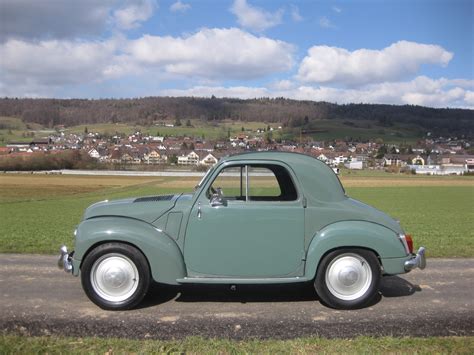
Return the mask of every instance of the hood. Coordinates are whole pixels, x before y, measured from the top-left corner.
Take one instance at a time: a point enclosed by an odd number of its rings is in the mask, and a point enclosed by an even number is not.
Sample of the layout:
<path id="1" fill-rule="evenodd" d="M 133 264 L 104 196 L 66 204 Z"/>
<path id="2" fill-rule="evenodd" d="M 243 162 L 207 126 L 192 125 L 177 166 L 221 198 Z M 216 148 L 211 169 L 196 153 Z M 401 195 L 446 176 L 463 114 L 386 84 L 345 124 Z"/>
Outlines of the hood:
<path id="1" fill-rule="evenodd" d="M 345 203 L 350 207 L 352 211 L 359 219 L 379 224 L 384 226 L 392 230 L 399 235 L 404 233 L 398 221 L 394 219 L 385 213 L 375 208 L 360 201 L 350 198 L 348 198 Z"/>
<path id="2" fill-rule="evenodd" d="M 151 196 L 118 200 L 109 201 L 107 200 L 93 204 L 86 209 L 84 216 L 84 220 L 96 217 L 107 216 L 116 216 L 132 218 L 142 220 L 148 223 L 151 223 L 173 207 L 180 195 L 160 195 L 156 196 Z"/>

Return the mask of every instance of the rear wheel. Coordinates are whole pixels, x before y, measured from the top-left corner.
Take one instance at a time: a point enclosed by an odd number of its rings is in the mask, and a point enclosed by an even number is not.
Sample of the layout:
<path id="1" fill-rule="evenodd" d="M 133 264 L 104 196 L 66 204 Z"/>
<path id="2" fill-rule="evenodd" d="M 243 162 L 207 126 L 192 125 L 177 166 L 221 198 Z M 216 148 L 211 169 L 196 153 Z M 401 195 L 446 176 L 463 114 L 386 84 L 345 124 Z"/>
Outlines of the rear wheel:
<path id="1" fill-rule="evenodd" d="M 321 300 L 328 305 L 335 308 L 346 309 L 360 308 L 365 306 L 377 295 L 381 277 L 381 269 L 377 258 L 373 252 L 362 249 L 341 249 L 328 253 L 322 260 L 319 266 L 315 282 L 315 288 Z"/>
<path id="2" fill-rule="evenodd" d="M 120 243 L 108 243 L 99 246 L 91 251 L 85 259 L 81 268 L 81 277 L 82 285 L 87 295 L 95 304 L 104 309 L 113 310 L 120 310 L 133 308 L 141 302 L 148 290 L 150 283 L 150 272 L 147 260 L 139 250 L 129 245 Z"/>

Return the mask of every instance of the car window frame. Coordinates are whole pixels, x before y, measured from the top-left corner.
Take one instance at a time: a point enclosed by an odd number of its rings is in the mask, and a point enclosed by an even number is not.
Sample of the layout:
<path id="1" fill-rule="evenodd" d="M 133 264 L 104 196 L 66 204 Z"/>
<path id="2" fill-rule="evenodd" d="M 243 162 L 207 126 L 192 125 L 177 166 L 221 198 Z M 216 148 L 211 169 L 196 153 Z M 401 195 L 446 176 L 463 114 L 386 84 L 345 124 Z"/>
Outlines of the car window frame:
<path id="1" fill-rule="evenodd" d="M 219 176 L 224 169 L 235 167 L 241 167 L 254 166 L 263 167 L 272 165 L 276 165 L 282 167 L 288 175 L 296 191 L 296 198 L 292 200 L 263 200 L 261 201 L 249 199 L 248 192 L 248 180 L 246 182 L 245 200 L 233 199 L 226 200 L 230 203 L 234 204 L 249 203 L 264 204 L 268 203 L 277 204 L 293 204 L 302 200 L 302 195 L 298 180 L 297 179 L 293 170 L 290 166 L 282 162 L 276 161 L 264 161 L 257 160 L 253 161 L 234 161 L 225 163 L 215 169 L 213 176 L 208 179 L 208 184 L 203 187 L 202 194 L 204 194 L 206 200 L 210 201 L 210 197 L 208 195 L 210 188 L 214 182 Z M 270 168 L 266 168 L 274 174 L 275 179 L 279 180 Z M 248 174 L 244 177 L 248 179 Z"/>

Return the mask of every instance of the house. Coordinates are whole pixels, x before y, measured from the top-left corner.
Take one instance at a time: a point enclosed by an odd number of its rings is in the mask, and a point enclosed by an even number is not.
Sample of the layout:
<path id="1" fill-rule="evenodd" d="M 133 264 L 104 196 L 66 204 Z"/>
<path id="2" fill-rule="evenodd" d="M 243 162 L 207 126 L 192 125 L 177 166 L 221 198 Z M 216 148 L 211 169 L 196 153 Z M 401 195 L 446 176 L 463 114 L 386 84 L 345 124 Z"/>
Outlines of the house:
<path id="1" fill-rule="evenodd" d="M 166 156 L 162 155 L 155 150 L 151 150 L 143 155 L 143 161 L 147 164 L 160 164 L 166 162 Z"/>
<path id="2" fill-rule="evenodd" d="M 474 172 L 474 159 L 466 159 L 466 165 L 467 171 L 471 173 L 472 172 Z"/>
<path id="3" fill-rule="evenodd" d="M 88 153 L 89 156 L 95 159 L 99 159 L 100 157 L 100 155 L 98 151 L 94 148 L 93 148 L 89 150 Z"/>
<path id="4" fill-rule="evenodd" d="M 178 165 L 199 165 L 200 159 L 199 155 L 193 151 L 189 153 L 190 154 L 179 156 L 178 159 Z"/>
<path id="5" fill-rule="evenodd" d="M 396 154 L 386 154 L 382 160 L 383 162 L 383 166 L 398 166 L 402 167 L 406 166 L 406 161 L 403 159 L 406 157 Z"/>
<path id="6" fill-rule="evenodd" d="M 345 162 L 344 165 L 347 168 L 353 170 L 362 170 L 363 168 L 363 162 L 356 159 L 353 159 L 353 160 Z"/>
<path id="7" fill-rule="evenodd" d="M 425 160 L 419 155 L 415 156 L 412 160 L 411 158 L 412 164 L 413 165 L 420 165 L 424 166 L 425 164 Z"/>
<path id="8" fill-rule="evenodd" d="M 213 166 L 213 165 L 217 164 L 218 160 L 214 155 L 210 154 L 206 155 L 200 162 L 201 165 L 209 166 Z"/>

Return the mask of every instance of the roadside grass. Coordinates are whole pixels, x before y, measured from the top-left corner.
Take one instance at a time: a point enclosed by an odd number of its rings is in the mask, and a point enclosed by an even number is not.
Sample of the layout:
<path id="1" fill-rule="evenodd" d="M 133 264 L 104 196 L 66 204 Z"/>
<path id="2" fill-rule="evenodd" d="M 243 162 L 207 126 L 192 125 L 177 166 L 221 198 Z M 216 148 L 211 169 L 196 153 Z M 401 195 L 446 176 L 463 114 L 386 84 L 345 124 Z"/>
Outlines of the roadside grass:
<path id="1" fill-rule="evenodd" d="M 361 337 L 349 339 L 300 338 L 292 340 L 249 340 L 241 341 L 222 339 L 207 339 L 196 337 L 191 337 L 181 340 L 162 341 L 158 340 L 136 340 L 109 338 L 74 338 L 53 336 L 49 337 L 30 337 L 10 335 L 2 335 L 0 343 L 0 353 L 5 354 L 32 353 L 43 354 L 83 353 L 96 354 L 131 353 L 158 353 L 225 354 L 270 353 L 300 354 L 365 353 L 373 354 L 388 353 L 405 353 L 428 354 L 439 353 L 472 354 L 474 347 L 474 337 L 431 337 L 427 338 Z"/>
<path id="2" fill-rule="evenodd" d="M 199 177 L 189 178 L 162 177 L 54 176 L 20 174 L 16 175 L 3 174 L 0 177 L 0 252 L 17 253 L 55 253 L 61 244 L 72 246 L 72 233 L 75 227 L 80 221 L 86 207 L 97 201 L 150 195 L 185 192 L 190 192 L 200 179 Z M 426 245 L 428 257 L 474 257 L 474 222 L 472 211 L 474 211 L 474 180 L 469 177 L 447 178 L 426 177 L 423 179 L 387 174 L 390 177 L 342 177 L 348 195 L 374 206 L 400 220 L 405 232 L 413 234 L 415 246 Z"/>

